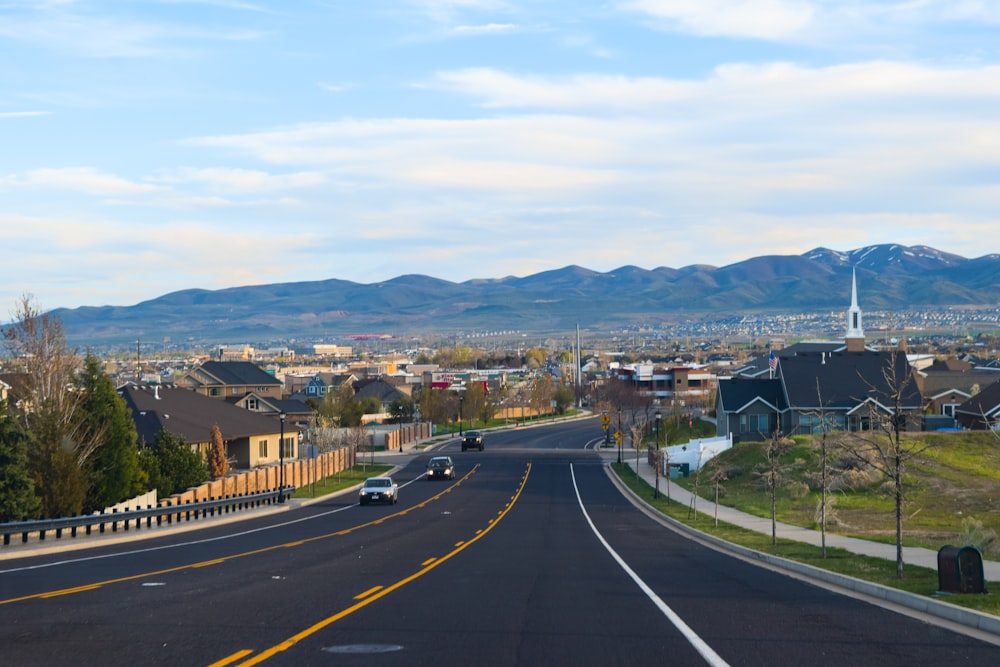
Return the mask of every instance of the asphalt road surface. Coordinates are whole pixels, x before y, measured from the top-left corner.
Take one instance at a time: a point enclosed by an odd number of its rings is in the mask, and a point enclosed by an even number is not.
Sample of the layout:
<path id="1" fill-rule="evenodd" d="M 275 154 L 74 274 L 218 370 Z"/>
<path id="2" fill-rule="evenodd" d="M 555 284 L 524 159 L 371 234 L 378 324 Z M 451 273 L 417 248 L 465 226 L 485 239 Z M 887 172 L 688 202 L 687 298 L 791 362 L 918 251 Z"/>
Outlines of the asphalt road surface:
<path id="1" fill-rule="evenodd" d="M 587 665 L 1000 665 L 1000 647 L 794 579 L 709 549 L 668 530 L 635 508 L 610 480 L 600 455 L 584 447 L 601 432 L 593 421 L 488 434 L 485 452 L 459 452 L 457 444 L 409 458 L 395 477 L 402 487 L 398 505 L 360 507 L 351 493 L 305 507 L 187 533 L 95 549 L 0 561 L 0 665 Z M 460 467 L 456 481 L 426 481 L 422 474 L 428 457 L 449 453 Z"/>

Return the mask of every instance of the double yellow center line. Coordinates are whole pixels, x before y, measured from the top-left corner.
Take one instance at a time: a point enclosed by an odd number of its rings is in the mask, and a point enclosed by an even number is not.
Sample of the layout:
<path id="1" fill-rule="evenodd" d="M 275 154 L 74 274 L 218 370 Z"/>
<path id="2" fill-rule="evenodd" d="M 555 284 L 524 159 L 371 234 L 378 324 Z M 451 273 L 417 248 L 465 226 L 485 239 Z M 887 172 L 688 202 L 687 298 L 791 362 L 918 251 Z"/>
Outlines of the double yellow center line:
<path id="1" fill-rule="evenodd" d="M 357 603 L 339 612 L 319 621 L 279 643 L 258 653 L 247 660 L 238 663 L 238 667 L 246 667 L 258 664 L 291 647 L 302 640 L 378 600 L 422 576 L 458 554 L 466 548 L 480 539 L 495 527 L 499 521 L 505 517 L 519 498 L 526 485 L 531 468 L 529 462 L 516 492 L 497 517 L 490 519 L 486 528 L 477 531 L 471 539 L 456 543 L 455 548 L 443 556 L 425 561 L 418 571 L 390 585 L 383 587 L 374 587 L 354 597 Z M 210 667 L 223 667 L 234 664 L 252 654 L 252 650 L 242 650 L 210 665 Z"/>

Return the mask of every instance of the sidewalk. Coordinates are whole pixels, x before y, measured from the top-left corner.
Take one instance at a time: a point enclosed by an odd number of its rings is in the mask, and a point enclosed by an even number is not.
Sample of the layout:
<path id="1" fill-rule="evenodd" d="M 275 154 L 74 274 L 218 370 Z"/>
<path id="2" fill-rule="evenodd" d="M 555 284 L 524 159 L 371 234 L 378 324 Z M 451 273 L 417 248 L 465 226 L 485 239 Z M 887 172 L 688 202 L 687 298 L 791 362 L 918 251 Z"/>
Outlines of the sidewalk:
<path id="1" fill-rule="evenodd" d="M 896 562 L 896 545 L 876 542 L 833 534 L 828 530 L 826 534 L 826 545 L 846 550 L 856 554 L 882 558 Z M 718 520 L 767 535 L 771 535 L 772 527 L 770 518 L 754 516 L 723 505 L 718 506 Z M 778 522 L 776 526 L 776 537 L 811 544 L 819 547 L 822 543 L 822 535 L 820 531 L 790 525 Z M 937 552 L 930 549 L 903 546 L 903 563 L 938 570 Z M 983 560 L 984 577 L 987 582 L 1000 583 L 1000 562 Z M 692 494 L 675 483 L 670 483 L 670 498 L 690 507 Z M 639 462 L 639 475 L 652 486 L 655 486 L 655 470 L 647 463 L 644 451 Z M 696 506 L 700 512 L 715 516 L 715 503 L 700 497 Z M 667 496 L 666 486 L 669 481 L 661 475 L 659 485 L 661 495 Z M 623 461 L 634 470 L 636 466 L 635 458 L 623 457 Z"/>

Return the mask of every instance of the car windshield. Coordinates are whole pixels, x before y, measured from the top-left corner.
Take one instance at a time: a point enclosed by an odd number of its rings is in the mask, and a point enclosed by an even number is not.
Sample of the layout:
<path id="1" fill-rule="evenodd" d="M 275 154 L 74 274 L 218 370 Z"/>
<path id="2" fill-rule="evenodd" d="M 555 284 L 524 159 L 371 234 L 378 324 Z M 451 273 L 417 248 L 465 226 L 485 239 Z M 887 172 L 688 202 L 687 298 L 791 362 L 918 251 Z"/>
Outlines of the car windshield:
<path id="1" fill-rule="evenodd" d="M 432 459 L 429 464 L 429 466 L 435 468 L 442 467 L 446 467 L 449 465 L 449 461 L 442 459 Z"/>
<path id="2" fill-rule="evenodd" d="M 366 485 L 370 487 L 387 487 L 391 485 L 388 479 L 373 479 L 368 481 Z"/>

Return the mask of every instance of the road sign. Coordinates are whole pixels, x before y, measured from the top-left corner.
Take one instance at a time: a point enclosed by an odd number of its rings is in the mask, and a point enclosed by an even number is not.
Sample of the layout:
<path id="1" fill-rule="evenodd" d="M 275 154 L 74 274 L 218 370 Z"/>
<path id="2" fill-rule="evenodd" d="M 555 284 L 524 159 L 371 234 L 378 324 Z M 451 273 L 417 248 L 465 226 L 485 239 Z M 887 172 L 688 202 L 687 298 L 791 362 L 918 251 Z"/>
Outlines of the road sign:
<path id="1" fill-rule="evenodd" d="M 606 414 L 602 414 L 601 420 L 602 424 L 602 425 L 607 426 L 610 422 L 610 416 Z"/>

